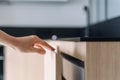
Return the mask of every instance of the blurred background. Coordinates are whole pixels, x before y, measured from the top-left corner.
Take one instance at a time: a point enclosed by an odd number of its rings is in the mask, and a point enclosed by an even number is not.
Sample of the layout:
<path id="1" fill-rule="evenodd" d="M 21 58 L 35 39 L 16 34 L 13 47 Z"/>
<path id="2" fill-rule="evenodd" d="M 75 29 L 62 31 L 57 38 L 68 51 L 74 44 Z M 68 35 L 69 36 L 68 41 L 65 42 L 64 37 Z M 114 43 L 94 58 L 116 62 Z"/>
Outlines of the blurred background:
<path id="1" fill-rule="evenodd" d="M 108 21 L 115 18 L 119 18 L 120 14 L 120 9 L 119 11 L 120 4 L 120 0 L 0 0 L 0 29 L 1 29 L 11 35 L 16 36 L 22 36 L 34 34 L 37 35 L 43 39 L 51 39 L 51 40 L 55 39 L 66 38 L 81 37 L 88 36 L 88 32 L 89 32 L 86 28 L 89 26 L 106 21 Z M 5 71 L 5 67 L 4 63 L 6 58 L 5 57 L 5 52 L 6 52 L 3 47 L 4 46 L 0 46 L 0 80 L 10 80 L 8 79 L 4 79 Z M 81 72 L 83 69 L 79 71 Z M 82 75 L 84 78 L 83 74 Z"/>

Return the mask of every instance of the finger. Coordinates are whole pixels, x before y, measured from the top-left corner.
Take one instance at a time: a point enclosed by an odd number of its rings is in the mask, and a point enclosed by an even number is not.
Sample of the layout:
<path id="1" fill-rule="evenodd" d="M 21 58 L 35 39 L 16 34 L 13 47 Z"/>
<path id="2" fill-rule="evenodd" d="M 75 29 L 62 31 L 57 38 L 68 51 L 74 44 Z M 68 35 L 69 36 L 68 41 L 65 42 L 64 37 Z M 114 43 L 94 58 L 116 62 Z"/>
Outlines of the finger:
<path id="1" fill-rule="evenodd" d="M 39 46 L 33 48 L 33 52 L 36 52 L 41 54 L 45 54 L 46 52 L 41 46 L 37 47 Z"/>
<path id="2" fill-rule="evenodd" d="M 35 40 L 35 45 L 37 43 L 39 45 L 44 47 L 52 51 L 56 50 L 46 42 L 35 35 L 33 35 L 32 37 L 37 40 Z M 39 43 L 39 44 L 38 43 Z M 34 44 L 33 44 L 34 45 Z"/>
<path id="3" fill-rule="evenodd" d="M 35 43 L 35 45 L 42 46 L 52 51 L 56 50 L 46 42 L 42 40 L 40 40 L 39 43 Z"/>

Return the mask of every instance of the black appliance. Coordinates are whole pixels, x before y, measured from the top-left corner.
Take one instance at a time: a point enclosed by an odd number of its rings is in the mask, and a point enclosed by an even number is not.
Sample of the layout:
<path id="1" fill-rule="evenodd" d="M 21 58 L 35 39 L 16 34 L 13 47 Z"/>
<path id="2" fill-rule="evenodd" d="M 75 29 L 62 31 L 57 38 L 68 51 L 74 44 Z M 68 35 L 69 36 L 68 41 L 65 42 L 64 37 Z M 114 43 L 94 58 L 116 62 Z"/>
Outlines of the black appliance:
<path id="1" fill-rule="evenodd" d="M 89 27 L 89 37 L 92 38 L 120 38 L 120 17 L 116 17 L 118 18 L 114 18 L 100 23 L 90 26 Z"/>

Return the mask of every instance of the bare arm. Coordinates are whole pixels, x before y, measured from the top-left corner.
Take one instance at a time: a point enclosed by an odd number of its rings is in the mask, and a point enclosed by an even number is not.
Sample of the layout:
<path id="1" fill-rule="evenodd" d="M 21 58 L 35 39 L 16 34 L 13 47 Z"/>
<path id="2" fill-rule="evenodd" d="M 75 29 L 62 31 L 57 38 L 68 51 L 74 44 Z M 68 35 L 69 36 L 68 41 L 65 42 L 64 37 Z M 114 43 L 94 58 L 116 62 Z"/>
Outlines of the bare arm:
<path id="1" fill-rule="evenodd" d="M 8 45 L 13 46 L 14 44 L 14 42 L 15 38 L 7 34 L 1 30 L 0 31 L 0 43 L 4 45 Z"/>
<path id="2" fill-rule="evenodd" d="M 54 48 L 52 47 L 47 43 L 38 37 L 34 35 L 27 36 L 21 37 L 16 37 L 9 35 L 1 30 L 0 31 L 0 43 L 4 45 L 19 49 L 20 51 L 25 52 L 36 52 L 41 54 L 45 54 L 45 49 L 44 48 L 48 49 L 52 51 L 54 51 Z"/>

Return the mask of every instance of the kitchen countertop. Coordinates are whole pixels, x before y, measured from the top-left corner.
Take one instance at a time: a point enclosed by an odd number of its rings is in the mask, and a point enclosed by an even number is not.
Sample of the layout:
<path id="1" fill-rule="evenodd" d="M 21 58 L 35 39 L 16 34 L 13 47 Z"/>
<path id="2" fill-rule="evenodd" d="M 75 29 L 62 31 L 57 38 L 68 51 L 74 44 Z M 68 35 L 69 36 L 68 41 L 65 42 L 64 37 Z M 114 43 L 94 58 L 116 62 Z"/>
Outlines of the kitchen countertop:
<path id="1" fill-rule="evenodd" d="M 60 41 L 66 41 L 79 42 L 90 42 L 88 41 L 92 42 L 96 41 L 95 42 L 101 41 L 105 42 L 103 41 L 107 42 L 105 41 L 111 42 L 112 40 L 112 42 L 116 41 L 120 41 L 120 37 L 75 37 L 71 38 L 61 38 L 57 40 Z"/>
<path id="2" fill-rule="evenodd" d="M 95 41 L 96 42 L 101 41 L 105 42 L 103 41 L 107 42 L 105 41 L 109 42 L 113 41 L 111 42 L 116 41 L 120 41 L 120 36 L 119 38 L 115 37 L 111 38 L 113 37 L 82 37 L 81 36 L 80 41 L 83 41 L 90 42 L 88 41 L 92 42 L 90 41 L 94 42 Z"/>

